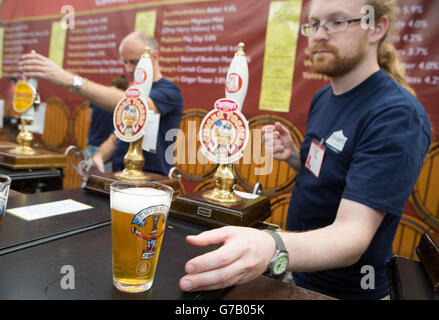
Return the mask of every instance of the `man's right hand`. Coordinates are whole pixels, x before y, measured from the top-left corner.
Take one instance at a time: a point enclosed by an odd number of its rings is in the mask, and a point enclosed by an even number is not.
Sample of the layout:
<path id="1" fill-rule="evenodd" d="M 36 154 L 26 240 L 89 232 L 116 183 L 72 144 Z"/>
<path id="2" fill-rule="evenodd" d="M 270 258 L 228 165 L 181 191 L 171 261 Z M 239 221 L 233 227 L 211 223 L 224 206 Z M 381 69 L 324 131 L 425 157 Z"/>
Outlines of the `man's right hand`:
<path id="1" fill-rule="evenodd" d="M 29 53 L 22 55 L 19 64 L 20 69 L 27 78 L 33 77 L 46 80 L 56 85 L 67 87 L 72 86 L 73 78 L 73 74 L 65 70 L 60 67 L 54 62 L 48 58 L 41 55 L 37 53 Z"/>

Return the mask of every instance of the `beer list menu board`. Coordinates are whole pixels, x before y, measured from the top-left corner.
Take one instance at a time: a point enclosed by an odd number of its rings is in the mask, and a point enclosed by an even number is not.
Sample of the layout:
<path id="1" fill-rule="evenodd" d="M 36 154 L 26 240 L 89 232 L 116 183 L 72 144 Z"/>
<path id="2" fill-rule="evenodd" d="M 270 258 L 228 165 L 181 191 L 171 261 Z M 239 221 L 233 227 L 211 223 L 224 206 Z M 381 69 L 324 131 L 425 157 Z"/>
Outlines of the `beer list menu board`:
<path id="1" fill-rule="evenodd" d="M 423 4 L 418 1 L 403 1 L 400 6 L 399 15 L 400 19 L 397 24 L 399 31 L 392 39 L 399 50 L 397 51 L 404 61 L 404 65 L 410 76 L 408 80 L 412 86 L 421 85 L 439 88 L 439 49 L 437 45 L 433 46 L 434 43 L 432 30 L 436 29 L 437 25 L 434 13 L 439 12 L 439 4 L 435 1 L 430 1 Z"/>
<path id="2" fill-rule="evenodd" d="M 194 17 L 184 15 L 184 11 L 174 13 L 174 12 L 165 13 L 166 18 L 162 22 L 162 27 L 160 31 L 161 53 L 160 61 L 163 65 L 162 70 L 169 75 L 170 79 L 177 83 L 188 84 L 225 84 L 225 76 L 234 53 L 237 49 L 236 45 L 221 44 L 218 40 L 222 38 L 219 33 L 224 32 L 226 20 L 225 13 L 238 11 L 235 4 L 224 8 L 219 7 L 207 8 L 201 11 L 201 15 Z"/>
<path id="3" fill-rule="evenodd" d="M 213 1 L 204 3 L 188 4 L 163 10 L 158 16 L 155 35 L 160 44 L 160 64 L 163 74 L 169 79 L 177 83 L 182 90 L 186 107 L 200 107 L 212 110 L 214 101 L 225 96 L 225 79 L 230 64 L 237 50 L 237 45 L 242 41 L 245 45 L 245 51 L 250 73 L 250 82 L 249 87 L 253 92 L 260 91 L 261 74 L 254 62 L 260 63 L 263 59 L 263 48 L 264 38 L 260 37 L 260 43 L 254 41 L 254 36 L 263 34 L 266 22 L 255 24 L 256 16 L 252 17 L 255 12 L 248 12 L 248 3 L 237 1 Z M 263 12 L 267 12 L 267 1 L 255 4 Z M 257 108 L 257 95 L 251 103 L 253 110 Z M 249 26 L 254 26 L 254 30 L 250 32 Z M 244 21 L 249 21 L 247 26 Z"/>
<path id="4" fill-rule="evenodd" d="M 400 1 L 400 6 L 398 26 L 398 33 L 393 40 L 403 61 L 403 63 L 407 71 L 409 84 L 416 90 L 417 96 L 424 106 L 429 116 L 432 127 L 433 135 L 433 142 L 438 140 L 437 130 L 439 123 L 439 110 L 436 106 L 439 93 L 439 47 L 435 33 L 439 26 L 437 15 L 439 11 L 439 1 L 425 1 L 408 0 L 404 1 Z"/>
<path id="5" fill-rule="evenodd" d="M 19 75 L 17 63 L 20 55 L 33 49 L 50 58 L 68 70 L 103 84 L 109 84 L 113 78 L 124 74 L 124 66 L 119 57 L 118 46 L 123 36 L 136 29 L 152 32 L 160 45 L 160 65 L 163 75 L 176 83 L 182 91 L 186 108 L 199 107 L 211 109 L 215 100 L 224 97 L 225 77 L 239 42 L 244 42 L 249 69 L 249 88 L 243 111 L 247 118 L 264 113 L 276 113 L 290 120 L 304 133 L 306 126 L 306 116 L 312 96 L 329 81 L 322 76 L 314 73 L 306 53 L 307 39 L 300 35 L 298 26 L 306 21 L 308 0 L 273 1 L 265 0 L 253 1 L 249 0 L 147 1 L 90 1 L 90 10 L 77 10 L 74 29 L 63 29 L 60 22 L 64 16 L 54 7 L 52 15 L 21 18 L 19 9 L 16 17 L 8 17 L 0 22 L 0 77 L 0 95 L 9 77 Z M 398 34 L 392 37 L 409 75 L 409 83 L 415 88 L 433 123 L 439 123 L 439 113 L 434 107 L 439 90 L 439 45 L 436 40 L 435 31 L 439 26 L 435 15 L 439 10 L 439 1 L 419 0 L 399 0 Z M 79 97 L 44 81 L 39 90 L 42 97 L 59 96 L 73 109 L 82 101 Z M 74 8 L 77 0 L 69 1 Z M 3 0 L 4 7 L 11 0 Z M 286 39 L 286 34 L 295 34 L 290 38 Z M 287 30 L 283 35 L 278 30 Z"/>
<path id="6" fill-rule="evenodd" d="M 50 35 L 50 23 L 40 23 L 32 26 L 30 23 L 23 22 L 21 23 L 11 24 L 8 26 L 3 26 L 0 35 L 3 35 L 2 47 L 3 51 L 2 58 L 2 78 L 15 76 L 19 76 L 18 65 L 19 58 L 21 54 L 25 53 L 25 48 L 31 47 L 34 48 L 40 48 L 45 46 L 49 43 Z"/>
<path id="7" fill-rule="evenodd" d="M 95 17 L 85 18 L 80 17 L 75 22 L 75 29 L 70 30 L 66 43 L 66 48 L 64 58 L 64 68 L 75 74 L 123 75 L 124 71 L 124 67 L 118 56 L 107 53 L 116 51 L 119 45 L 116 32 L 112 30 L 111 25 L 112 19 L 107 16 L 99 16 Z"/>

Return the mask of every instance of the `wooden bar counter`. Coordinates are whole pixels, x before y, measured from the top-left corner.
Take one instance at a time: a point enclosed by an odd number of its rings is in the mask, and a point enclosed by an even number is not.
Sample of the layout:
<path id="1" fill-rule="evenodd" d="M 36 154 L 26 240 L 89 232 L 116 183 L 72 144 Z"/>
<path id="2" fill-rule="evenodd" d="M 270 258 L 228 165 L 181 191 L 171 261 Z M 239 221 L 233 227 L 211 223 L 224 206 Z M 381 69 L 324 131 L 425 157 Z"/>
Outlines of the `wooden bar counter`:
<path id="1" fill-rule="evenodd" d="M 71 199 L 92 206 L 91 209 L 59 215 L 32 221 L 25 221 L 7 212 L 0 233 L 0 300 L 18 299 L 91 300 L 198 300 L 226 299 L 239 300 L 245 299 L 258 300 L 288 300 L 292 299 L 317 300 L 331 298 L 263 276 L 246 284 L 219 290 L 184 293 L 178 286 L 179 279 L 185 274 L 184 266 L 189 259 L 217 248 L 216 246 L 204 247 L 191 246 L 186 241 L 186 235 L 201 233 L 209 228 L 169 217 L 167 224 L 153 287 L 147 292 L 135 294 L 123 293 L 114 288 L 112 282 L 112 263 L 111 224 L 109 199 L 80 189 L 75 189 L 29 195 L 20 195 L 9 198 L 8 209 L 24 206 L 66 199 Z M 64 275 L 61 270 L 65 265 L 74 269 L 75 290 L 62 289 L 61 282 Z"/>

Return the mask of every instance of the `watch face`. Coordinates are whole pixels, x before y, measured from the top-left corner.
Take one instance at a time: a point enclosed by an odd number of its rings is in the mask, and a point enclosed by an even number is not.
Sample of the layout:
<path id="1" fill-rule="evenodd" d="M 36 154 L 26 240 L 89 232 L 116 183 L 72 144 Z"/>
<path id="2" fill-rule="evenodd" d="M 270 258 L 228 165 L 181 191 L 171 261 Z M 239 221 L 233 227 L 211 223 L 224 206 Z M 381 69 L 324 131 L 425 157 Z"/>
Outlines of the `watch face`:
<path id="1" fill-rule="evenodd" d="M 76 88 L 78 88 L 82 86 L 83 84 L 83 79 L 81 77 L 75 76 L 73 80 L 73 86 Z"/>
<path id="2" fill-rule="evenodd" d="M 282 255 L 274 262 L 273 267 L 273 272 L 275 275 L 279 275 L 285 272 L 288 266 L 288 264 L 289 260 L 287 255 Z"/>

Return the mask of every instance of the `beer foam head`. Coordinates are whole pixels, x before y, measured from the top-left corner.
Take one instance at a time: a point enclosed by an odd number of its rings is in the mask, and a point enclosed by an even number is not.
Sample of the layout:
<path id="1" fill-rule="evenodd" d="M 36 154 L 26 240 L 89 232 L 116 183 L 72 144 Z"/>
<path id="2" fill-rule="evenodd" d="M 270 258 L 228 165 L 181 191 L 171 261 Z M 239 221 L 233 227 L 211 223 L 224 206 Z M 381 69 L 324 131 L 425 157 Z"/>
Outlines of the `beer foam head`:
<path id="1" fill-rule="evenodd" d="M 132 214 L 136 214 L 141 210 L 152 206 L 161 205 L 165 205 L 170 207 L 171 201 L 171 195 L 167 192 L 163 190 L 146 187 L 133 188 L 134 187 L 121 190 L 117 190 L 111 189 L 110 196 L 110 204 L 111 208 L 123 212 Z"/>

